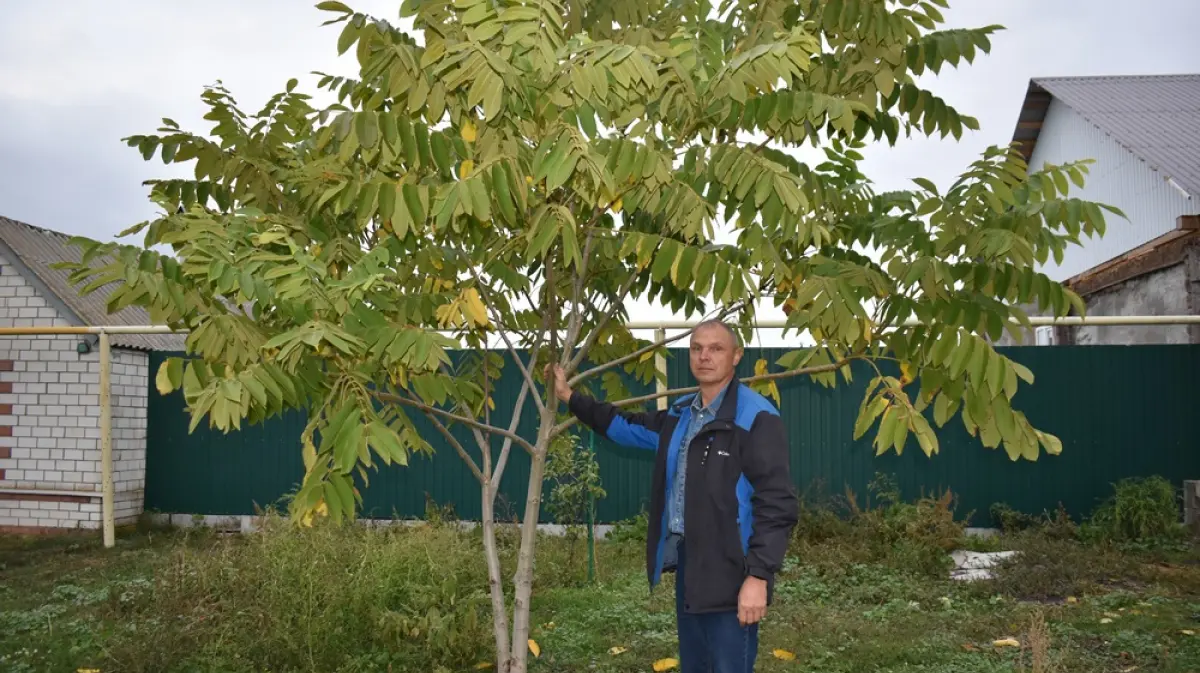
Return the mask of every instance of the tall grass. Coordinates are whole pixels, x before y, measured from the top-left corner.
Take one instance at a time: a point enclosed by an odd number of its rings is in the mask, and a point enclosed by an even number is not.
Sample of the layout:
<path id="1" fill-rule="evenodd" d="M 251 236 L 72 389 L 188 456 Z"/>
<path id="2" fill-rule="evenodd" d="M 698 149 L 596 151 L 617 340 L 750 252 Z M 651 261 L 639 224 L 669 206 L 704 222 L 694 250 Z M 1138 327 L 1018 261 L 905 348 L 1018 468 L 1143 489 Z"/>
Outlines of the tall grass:
<path id="1" fill-rule="evenodd" d="M 486 593 L 487 581 L 479 534 L 447 524 L 382 528 L 319 526 L 299 531 L 277 516 L 267 514 L 258 534 L 213 540 L 207 545 L 180 545 L 157 574 L 151 589 L 135 601 L 114 605 L 110 617 L 131 626 L 109 648 L 108 657 L 123 671 L 202 670 L 311 671 L 460 670 L 491 658 L 490 607 Z M 561 539 L 542 541 L 538 576 L 544 585 L 567 580 L 576 570 L 562 561 L 567 555 Z M 507 573 L 511 575 L 516 540 L 507 530 L 499 537 Z M 619 554 L 612 554 L 616 567 L 621 567 Z"/>

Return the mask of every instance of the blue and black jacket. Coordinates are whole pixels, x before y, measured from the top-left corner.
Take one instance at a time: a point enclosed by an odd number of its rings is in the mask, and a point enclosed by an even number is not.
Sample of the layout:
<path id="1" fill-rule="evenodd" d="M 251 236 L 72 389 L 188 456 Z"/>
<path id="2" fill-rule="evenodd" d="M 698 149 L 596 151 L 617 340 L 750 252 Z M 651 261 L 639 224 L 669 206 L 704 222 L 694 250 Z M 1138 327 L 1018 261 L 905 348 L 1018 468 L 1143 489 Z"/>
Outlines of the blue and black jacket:
<path id="1" fill-rule="evenodd" d="M 767 399 L 736 380 L 729 388 L 715 418 L 698 433 L 689 445 L 684 510 L 684 535 L 687 555 L 684 609 L 691 614 L 736 610 L 741 586 L 748 575 L 768 581 L 768 597 L 773 594 L 774 576 L 782 565 L 792 530 L 798 518 L 798 501 L 790 474 L 788 443 L 779 413 Z M 683 397 L 665 410 L 646 413 L 627 412 L 577 391 L 568 402 L 571 412 L 592 429 L 620 445 L 657 451 L 652 481 L 646 555 L 647 574 L 652 587 L 658 583 L 664 571 L 673 571 L 675 567 L 664 567 L 664 548 L 667 540 L 666 505 L 671 497 L 680 443 L 691 418 L 693 395 Z"/>

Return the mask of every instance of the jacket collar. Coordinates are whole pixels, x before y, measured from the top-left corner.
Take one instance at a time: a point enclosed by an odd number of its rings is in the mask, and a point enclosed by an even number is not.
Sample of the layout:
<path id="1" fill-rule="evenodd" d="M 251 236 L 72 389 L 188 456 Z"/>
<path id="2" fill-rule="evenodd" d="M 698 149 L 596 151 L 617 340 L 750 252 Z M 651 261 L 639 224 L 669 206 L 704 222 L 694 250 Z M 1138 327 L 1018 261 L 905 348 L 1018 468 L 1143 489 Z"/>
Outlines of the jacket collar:
<path id="1" fill-rule="evenodd" d="M 741 387 L 740 381 L 736 376 L 725 389 L 724 397 L 716 415 L 716 420 L 720 420 L 732 422 L 736 417 L 738 393 Z M 693 393 L 682 397 L 672 405 L 677 413 L 681 412 L 693 404 L 699 393 Z"/>

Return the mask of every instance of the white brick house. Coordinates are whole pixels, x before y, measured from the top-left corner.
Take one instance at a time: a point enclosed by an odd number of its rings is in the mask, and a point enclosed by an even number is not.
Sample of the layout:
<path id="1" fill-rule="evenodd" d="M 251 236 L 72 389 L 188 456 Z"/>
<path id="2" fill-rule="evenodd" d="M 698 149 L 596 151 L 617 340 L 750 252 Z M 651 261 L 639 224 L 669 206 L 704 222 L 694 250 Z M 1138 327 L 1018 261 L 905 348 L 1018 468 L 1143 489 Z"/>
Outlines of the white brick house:
<path id="1" fill-rule="evenodd" d="M 50 528 L 101 528 L 100 367 L 96 336 L 0 336 L 0 531 L 40 532 Z M 67 281 L 67 273 L 50 267 L 57 262 L 80 259 L 78 249 L 68 244 L 68 236 L 0 217 L 0 327 L 91 325 L 149 325 L 149 314 L 134 306 L 109 316 L 104 305 L 108 294 L 103 290 L 82 298 Z M 115 519 L 118 525 L 135 521 L 142 511 L 145 468 L 149 350 L 182 350 L 182 337 L 170 335 L 113 336 L 111 389 Z"/>

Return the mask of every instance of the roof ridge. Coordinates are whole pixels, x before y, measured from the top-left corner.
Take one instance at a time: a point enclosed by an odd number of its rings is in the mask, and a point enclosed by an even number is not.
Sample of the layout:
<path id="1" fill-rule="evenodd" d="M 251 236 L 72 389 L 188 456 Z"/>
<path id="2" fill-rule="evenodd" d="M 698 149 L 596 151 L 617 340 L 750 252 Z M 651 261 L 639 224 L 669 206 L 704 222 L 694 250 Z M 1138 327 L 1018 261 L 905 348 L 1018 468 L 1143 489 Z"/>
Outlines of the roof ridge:
<path id="1" fill-rule="evenodd" d="M 69 240 L 72 236 L 66 233 L 30 224 L 26 222 L 0 215 L 0 220 L 2 220 L 15 225 L 22 226 L 37 232 L 51 235 Z"/>
<path id="2" fill-rule="evenodd" d="M 1074 81 L 1097 80 L 1124 80 L 1147 79 L 1200 78 L 1200 73 L 1187 73 L 1182 72 L 1178 73 L 1139 74 L 1131 75 L 1092 75 L 1070 76 L 1036 76 L 1031 78 L 1034 82 L 1047 81 Z"/>

